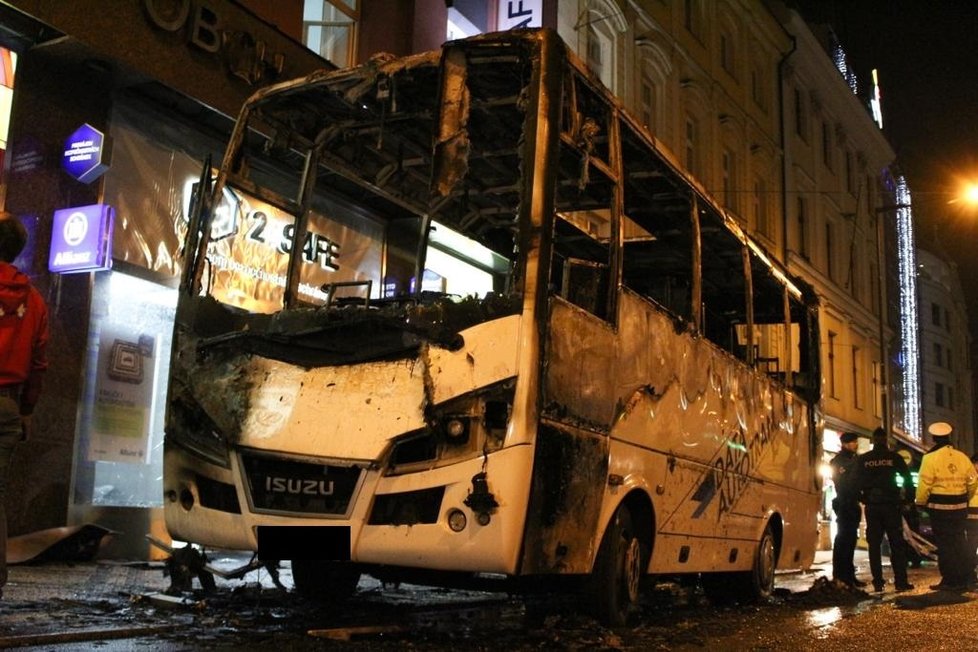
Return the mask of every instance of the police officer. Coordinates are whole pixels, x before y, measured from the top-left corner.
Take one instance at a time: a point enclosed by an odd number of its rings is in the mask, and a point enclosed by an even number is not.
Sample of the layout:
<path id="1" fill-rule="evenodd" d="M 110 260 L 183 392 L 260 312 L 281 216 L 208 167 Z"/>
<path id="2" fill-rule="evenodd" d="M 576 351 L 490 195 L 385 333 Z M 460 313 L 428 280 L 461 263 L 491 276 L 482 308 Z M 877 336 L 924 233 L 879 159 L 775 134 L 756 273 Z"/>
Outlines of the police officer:
<path id="1" fill-rule="evenodd" d="M 886 431 L 878 427 L 873 433 L 873 449 L 857 457 L 855 477 L 860 493 L 860 499 L 865 506 L 866 534 L 873 585 L 876 592 L 883 591 L 885 584 L 882 571 L 881 546 L 884 532 L 888 541 L 896 591 L 901 592 L 914 589 L 907 578 L 906 543 L 903 537 L 901 508 L 903 504 L 912 502 L 913 483 L 906 463 L 902 457 L 888 448 Z M 897 481 L 898 475 L 902 480 L 902 484 Z"/>
<path id="2" fill-rule="evenodd" d="M 950 442 L 950 426 L 942 429 L 930 429 L 935 445 L 923 458 L 919 472 L 919 482 L 916 492 L 916 503 L 928 510 L 935 540 L 938 550 L 938 564 L 942 579 L 940 583 L 929 587 L 935 590 L 959 591 L 967 589 L 971 576 L 970 560 L 965 533 L 969 500 L 974 495 L 978 481 L 975 469 L 967 455 L 953 448 Z"/>
<path id="3" fill-rule="evenodd" d="M 854 483 L 854 474 L 857 457 L 858 437 L 857 433 L 847 432 L 840 436 L 840 452 L 830 461 L 836 492 L 836 497 L 831 504 L 836 515 L 837 531 L 833 546 L 833 579 L 853 586 L 864 587 L 865 583 L 856 579 L 853 559 L 856 545 L 858 527 L 861 519 L 861 510 L 858 500 L 858 488 Z"/>

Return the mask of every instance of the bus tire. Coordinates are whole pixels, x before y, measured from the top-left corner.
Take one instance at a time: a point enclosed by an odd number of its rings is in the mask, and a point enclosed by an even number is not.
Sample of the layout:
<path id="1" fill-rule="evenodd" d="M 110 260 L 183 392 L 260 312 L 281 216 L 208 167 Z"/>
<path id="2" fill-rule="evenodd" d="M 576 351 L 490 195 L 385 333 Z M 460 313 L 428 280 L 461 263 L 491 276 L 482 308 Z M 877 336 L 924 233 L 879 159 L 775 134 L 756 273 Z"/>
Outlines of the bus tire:
<path id="1" fill-rule="evenodd" d="M 770 598 L 774 591 L 775 573 L 777 558 L 775 538 L 771 526 L 767 525 L 758 544 L 755 554 L 752 570 L 741 575 L 738 582 L 747 594 L 755 603 Z"/>
<path id="2" fill-rule="evenodd" d="M 352 596 L 356 590 L 361 574 L 359 568 L 354 564 L 343 562 L 295 559 L 291 561 L 294 590 L 302 597 L 322 602 L 341 602 Z"/>
<path id="3" fill-rule="evenodd" d="M 773 593 L 774 587 L 776 556 L 775 540 L 771 527 L 767 526 L 764 531 L 756 549 L 751 571 L 728 573 L 703 573 L 701 580 L 704 592 L 711 601 L 718 604 L 729 604 L 735 602 L 760 602 L 769 598 Z"/>
<path id="4" fill-rule="evenodd" d="M 600 545 L 588 586 L 594 614 L 603 624 L 616 627 L 624 626 L 638 602 L 640 583 L 648 556 L 647 548 L 640 539 L 634 529 L 630 511 L 627 506 L 621 504 L 611 520 Z"/>

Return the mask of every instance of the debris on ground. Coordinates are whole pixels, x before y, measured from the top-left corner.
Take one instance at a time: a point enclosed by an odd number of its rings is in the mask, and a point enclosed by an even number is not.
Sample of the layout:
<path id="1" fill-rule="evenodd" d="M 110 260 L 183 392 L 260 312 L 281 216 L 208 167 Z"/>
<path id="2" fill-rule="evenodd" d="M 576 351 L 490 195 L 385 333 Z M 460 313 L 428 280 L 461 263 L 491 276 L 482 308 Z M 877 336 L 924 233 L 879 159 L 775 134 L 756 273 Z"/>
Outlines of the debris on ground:
<path id="1" fill-rule="evenodd" d="M 184 547 L 174 549 L 171 555 L 166 561 L 166 574 L 171 578 L 171 585 L 167 592 L 172 595 L 178 595 L 192 590 L 194 577 L 198 580 L 203 592 L 212 592 L 216 590 L 216 585 L 213 574 L 207 570 L 207 556 L 189 544 Z"/>
<path id="2" fill-rule="evenodd" d="M 851 605 L 872 598 L 866 591 L 852 584 L 825 577 L 818 577 L 807 591 L 793 593 L 787 596 L 792 603 L 801 606 Z"/>
<path id="3" fill-rule="evenodd" d="M 151 604 L 156 607 L 168 609 L 176 609 L 199 610 L 203 608 L 204 602 L 200 600 L 196 600 L 188 597 L 171 595 L 157 592 L 143 595 L 143 597 Z"/>
<path id="4" fill-rule="evenodd" d="M 80 562 L 93 560 L 104 542 L 114 534 L 111 530 L 95 524 L 84 524 L 51 528 L 8 538 L 6 552 L 6 561 L 8 565 L 48 562 Z"/>
<path id="5" fill-rule="evenodd" d="M 359 636 L 379 635 L 392 633 L 396 633 L 405 631 L 404 627 L 396 625 L 370 625 L 366 626 L 343 627 L 323 629 L 314 629 L 308 630 L 307 634 L 311 637 L 316 638 L 323 638 L 342 641 L 349 641 L 353 638 Z"/>

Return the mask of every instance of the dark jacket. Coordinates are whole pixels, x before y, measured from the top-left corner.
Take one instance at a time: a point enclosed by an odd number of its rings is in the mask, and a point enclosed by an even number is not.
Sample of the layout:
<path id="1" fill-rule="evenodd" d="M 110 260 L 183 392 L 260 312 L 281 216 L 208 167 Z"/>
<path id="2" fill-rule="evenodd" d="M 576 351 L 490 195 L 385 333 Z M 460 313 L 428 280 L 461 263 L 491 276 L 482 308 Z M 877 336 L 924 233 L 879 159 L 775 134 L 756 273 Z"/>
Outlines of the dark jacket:
<path id="1" fill-rule="evenodd" d="M 857 457 L 855 479 L 859 490 L 861 503 L 869 504 L 900 504 L 913 499 L 914 491 L 913 481 L 906 463 L 900 455 L 884 446 L 875 446 L 872 450 Z M 902 487 L 898 482 L 898 477 L 902 477 Z"/>
<path id="2" fill-rule="evenodd" d="M 835 484 L 837 499 L 843 504 L 856 504 L 859 498 L 858 487 L 854 481 L 857 457 L 855 453 L 844 449 L 833 457 L 830 462 L 833 472 L 833 480 Z"/>

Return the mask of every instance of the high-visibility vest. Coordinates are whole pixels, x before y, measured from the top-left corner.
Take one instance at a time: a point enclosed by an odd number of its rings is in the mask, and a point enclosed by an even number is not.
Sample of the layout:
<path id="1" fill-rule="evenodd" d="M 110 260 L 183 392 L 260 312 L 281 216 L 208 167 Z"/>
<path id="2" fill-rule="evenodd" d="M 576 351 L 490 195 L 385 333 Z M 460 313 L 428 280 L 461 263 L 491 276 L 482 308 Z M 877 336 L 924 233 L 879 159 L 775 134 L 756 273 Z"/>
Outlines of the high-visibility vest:
<path id="1" fill-rule="evenodd" d="M 946 445 L 924 455 L 920 468 L 915 502 L 919 505 L 925 505 L 930 510 L 948 511 L 953 510 L 966 510 L 978 487 L 978 476 L 968 456 L 950 446 Z"/>

